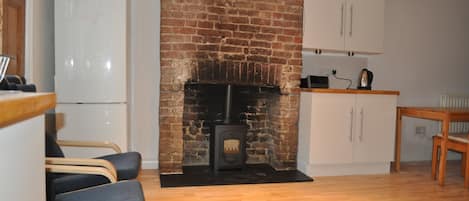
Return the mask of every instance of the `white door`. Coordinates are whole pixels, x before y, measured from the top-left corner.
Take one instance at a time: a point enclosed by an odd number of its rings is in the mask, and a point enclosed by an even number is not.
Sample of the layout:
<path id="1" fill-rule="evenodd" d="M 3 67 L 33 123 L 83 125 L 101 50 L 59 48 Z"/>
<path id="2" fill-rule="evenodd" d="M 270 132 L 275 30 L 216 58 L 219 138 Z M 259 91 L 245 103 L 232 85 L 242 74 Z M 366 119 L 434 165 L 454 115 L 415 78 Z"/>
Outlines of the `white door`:
<path id="1" fill-rule="evenodd" d="M 384 49 L 383 46 L 384 38 L 384 0 L 347 0 L 346 19 L 345 32 L 345 48 L 347 51 L 351 51 L 369 53 L 383 53 Z"/>
<path id="2" fill-rule="evenodd" d="M 345 0 L 304 0 L 303 25 L 303 48 L 308 49 L 339 50 L 344 50 L 345 19 L 346 9 Z"/>
<path id="3" fill-rule="evenodd" d="M 87 103 L 105 103 L 126 102 L 126 87 L 127 83 L 126 78 L 126 18 L 126 0 L 61 0 L 55 2 L 55 88 L 57 95 L 57 101 L 60 103 L 74 103 L 78 102 Z"/>
<path id="4" fill-rule="evenodd" d="M 356 136 L 353 151 L 353 158 L 354 162 L 379 162 L 392 161 L 394 157 L 395 132 L 396 112 L 397 96 L 391 95 L 357 95 L 356 104 L 357 111 L 356 116 Z"/>
<path id="5" fill-rule="evenodd" d="M 310 157 L 311 164 L 335 164 L 352 163 L 352 148 L 354 120 L 354 113 L 355 95 L 351 94 L 335 94 L 313 93 L 311 100 L 312 101 L 311 114 L 311 148 L 310 146 L 311 153 Z"/>
<path id="6" fill-rule="evenodd" d="M 56 126 L 58 131 L 57 135 L 58 139 L 69 140 L 92 141 L 109 141 L 117 144 L 123 151 L 127 151 L 127 117 L 126 113 L 127 109 L 127 104 L 57 104 L 56 109 Z M 93 157 L 115 153 L 114 151 L 109 149 L 83 148 L 64 148 L 65 155 L 71 157 Z"/>

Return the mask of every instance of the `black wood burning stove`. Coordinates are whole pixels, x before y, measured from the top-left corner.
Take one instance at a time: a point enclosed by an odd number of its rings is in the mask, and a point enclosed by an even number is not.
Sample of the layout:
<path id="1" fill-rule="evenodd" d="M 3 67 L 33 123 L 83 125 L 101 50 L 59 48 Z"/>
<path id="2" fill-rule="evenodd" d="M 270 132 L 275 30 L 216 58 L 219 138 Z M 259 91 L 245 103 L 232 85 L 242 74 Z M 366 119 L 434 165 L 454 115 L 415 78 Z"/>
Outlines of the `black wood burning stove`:
<path id="1" fill-rule="evenodd" d="M 219 170 L 244 168 L 245 164 L 246 157 L 245 144 L 245 138 L 247 130 L 246 125 L 235 125 L 232 124 L 228 125 L 217 125 L 213 126 L 212 132 L 213 136 L 211 140 L 210 149 L 210 163 L 215 171 Z"/>
<path id="2" fill-rule="evenodd" d="M 232 90 L 232 86 L 228 84 L 227 89 L 226 101 L 225 118 L 223 124 L 219 124 L 213 125 L 211 129 L 210 144 L 210 165 L 214 171 L 230 169 L 240 169 L 245 167 L 246 155 L 246 150 L 245 146 L 246 140 L 247 126 L 245 125 L 232 123 L 230 119 L 231 107 Z"/>

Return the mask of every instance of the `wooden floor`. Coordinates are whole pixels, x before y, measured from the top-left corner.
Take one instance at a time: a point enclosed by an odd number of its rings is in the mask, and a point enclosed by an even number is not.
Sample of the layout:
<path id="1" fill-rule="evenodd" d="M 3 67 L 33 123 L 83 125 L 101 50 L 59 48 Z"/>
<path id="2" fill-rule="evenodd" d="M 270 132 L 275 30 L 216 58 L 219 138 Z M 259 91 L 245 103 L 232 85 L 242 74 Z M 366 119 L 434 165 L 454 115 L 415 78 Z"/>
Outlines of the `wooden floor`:
<path id="1" fill-rule="evenodd" d="M 446 181 L 446 185 L 443 188 L 430 178 L 431 172 L 430 163 L 427 162 L 421 163 L 403 163 L 401 169 L 401 173 L 394 173 L 387 175 L 353 176 L 325 177 L 316 177 L 314 182 L 271 184 L 241 185 L 212 186 L 202 187 L 194 187 L 160 188 L 158 173 L 156 170 L 144 170 L 139 177 L 144 189 L 146 201 L 258 201 L 299 201 L 304 200 L 313 201 L 336 201 L 392 201 L 396 200 L 403 201 L 433 201 L 437 200 L 454 201 L 469 201 L 469 189 L 463 188 L 463 178 L 460 174 L 459 162 L 449 162 Z"/>

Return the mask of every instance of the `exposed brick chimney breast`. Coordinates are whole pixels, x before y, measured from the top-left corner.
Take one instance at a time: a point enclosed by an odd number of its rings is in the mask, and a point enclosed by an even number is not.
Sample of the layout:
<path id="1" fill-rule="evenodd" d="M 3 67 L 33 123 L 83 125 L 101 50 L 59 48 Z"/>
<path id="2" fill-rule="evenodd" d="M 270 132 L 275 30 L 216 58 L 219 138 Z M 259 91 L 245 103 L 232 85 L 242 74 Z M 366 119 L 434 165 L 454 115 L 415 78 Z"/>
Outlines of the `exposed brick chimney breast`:
<path id="1" fill-rule="evenodd" d="M 297 136 L 299 97 L 299 84 L 302 66 L 302 22 L 303 0 L 161 0 L 161 36 L 160 40 L 161 62 L 160 127 L 159 165 L 161 173 L 181 173 L 184 155 L 183 148 L 183 121 L 185 89 L 184 84 L 191 83 L 210 84 L 214 83 L 266 87 L 276 87 L 280 89 L 274 101 L 276 108 L 269 108 L 273 143 L 270 164 L 277 169 L 294 169 L 296 165 Z"/>

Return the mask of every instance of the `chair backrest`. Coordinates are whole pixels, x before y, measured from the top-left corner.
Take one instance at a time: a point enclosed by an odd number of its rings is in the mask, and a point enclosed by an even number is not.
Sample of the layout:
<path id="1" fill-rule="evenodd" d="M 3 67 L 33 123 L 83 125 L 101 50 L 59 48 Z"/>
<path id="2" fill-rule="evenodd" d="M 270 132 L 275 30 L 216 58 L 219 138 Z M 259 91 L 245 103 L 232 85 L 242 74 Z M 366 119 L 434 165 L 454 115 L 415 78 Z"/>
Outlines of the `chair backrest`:
<path id="1" fill-rule="evenodd" d="M 63 151 L 62 151 L 60 147 L 57 143 L 55 138 L 53 135 L 46 132 L 45 137 L 45 138 L 46 157 L 64 157 Z"/>
<path id="2" fill-rule="evenodd" d="M 56 196 L 54 182 L 53 183 L 54 175 L 50 173 L 47 173 L 46 171 L 46 201 L 55 201 L 55 198 Z"/>

